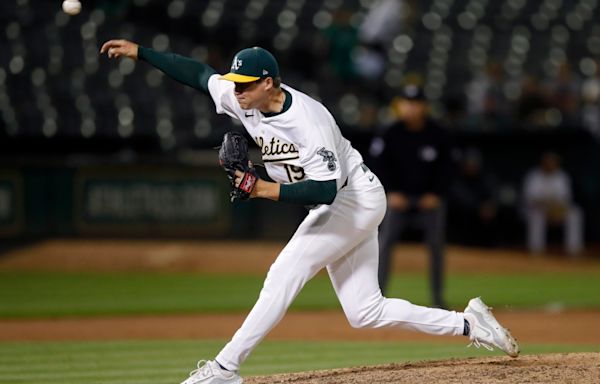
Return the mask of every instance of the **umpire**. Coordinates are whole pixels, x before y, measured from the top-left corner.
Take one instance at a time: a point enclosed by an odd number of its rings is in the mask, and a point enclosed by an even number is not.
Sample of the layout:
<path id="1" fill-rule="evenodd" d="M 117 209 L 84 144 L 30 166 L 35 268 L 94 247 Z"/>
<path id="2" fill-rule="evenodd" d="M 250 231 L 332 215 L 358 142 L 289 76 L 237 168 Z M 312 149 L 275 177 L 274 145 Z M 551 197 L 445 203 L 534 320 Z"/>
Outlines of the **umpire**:
<path id="1" fill-rule="evenodd" d="M 386 290 L 392 258 L 391 251 L 395 241 L 409 224 L 417 224 L 423 228 L 425 240 L 430 252 L 430 278 L 433 305 L 442 308 L 447 308 L 443 299 L 443 276 L 445 233 L 445 217 L 446 209 L 445 196 L 449 185 L 451 172 L 450 143 L 449 136 L 444 129 L 428 117 L 429 106 L 420 87 L 413 85 L 404 87 L 400 97 L 392 101 L 392 107 L 397 119 L 372 141 L 370 151 L 374 165 L 387 193 L 387 210 L 379 231 L 379 282 L 382 292 Z"/>

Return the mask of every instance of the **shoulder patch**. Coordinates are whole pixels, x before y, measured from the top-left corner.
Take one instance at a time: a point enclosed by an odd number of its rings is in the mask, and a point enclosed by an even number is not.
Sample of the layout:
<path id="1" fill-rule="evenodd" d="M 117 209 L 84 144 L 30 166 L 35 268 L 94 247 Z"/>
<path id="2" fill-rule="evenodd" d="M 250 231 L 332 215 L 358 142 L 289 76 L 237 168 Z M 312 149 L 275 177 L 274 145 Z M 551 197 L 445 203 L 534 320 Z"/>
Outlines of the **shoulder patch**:
<path id="1" fill-rule="evenodd" d="M 337 166 L 336 164 L 337 160 L 334 155 L 332 151 L 326 150 L 324 146 L 317 151 L 317 154 L 323 157 L 323 162 L 327 162 L 327 166 L 330 171 L 332 171 L 336 170 Z"/>

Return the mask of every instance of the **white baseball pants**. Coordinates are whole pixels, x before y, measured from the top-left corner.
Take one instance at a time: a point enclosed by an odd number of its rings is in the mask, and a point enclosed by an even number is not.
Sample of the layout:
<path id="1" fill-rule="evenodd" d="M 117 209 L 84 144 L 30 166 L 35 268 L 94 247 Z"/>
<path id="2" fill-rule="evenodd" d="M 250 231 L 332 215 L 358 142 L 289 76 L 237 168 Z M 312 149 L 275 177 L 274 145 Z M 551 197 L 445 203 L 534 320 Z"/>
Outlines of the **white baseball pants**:
<path id="1" fill-rule="evenodd" d="M 359 167 L 349 176 L 348 185 L 339 191 L 335 200 L 331 205 L 322 205 L 310 211 L 289 242 L 278 256 L 269 271 L 257 301 L 241 327 L 215 359 L 229 370 L 237 371 L 242 363 L 256 346 L 281 319 L 301 289 L 319 270 L 326 267 L 336 293 L 351 326 L 358 328 L 398 327 L 438 335 L 463 335 L 464 318 L 462 313 L 418 306 L 401 299 L 389 299 L 382 296 L 378 283 L 378 251 L 377 228 L 385 214 L 386 200 L 384 189 L 375 175 Z"/>

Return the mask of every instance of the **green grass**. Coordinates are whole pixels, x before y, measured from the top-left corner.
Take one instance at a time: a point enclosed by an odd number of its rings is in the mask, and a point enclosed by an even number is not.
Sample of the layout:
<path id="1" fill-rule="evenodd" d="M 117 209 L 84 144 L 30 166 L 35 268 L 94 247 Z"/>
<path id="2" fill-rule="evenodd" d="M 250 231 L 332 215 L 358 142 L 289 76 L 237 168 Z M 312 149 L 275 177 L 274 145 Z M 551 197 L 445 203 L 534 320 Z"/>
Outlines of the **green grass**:
<path id="1" fill-rule="evenodd" d="M 262 277 L 252 276 L 135 273 L 131 274 L 1 272 L 0 277 L 0 317 L 11 318 L 180 313 L 205 312 L 232 312 L 249 310 L 256 299 L 263 283 Z M 600 308 L 600 295 L 593 294 L 600 291 L 600 277 L 598 273 L 540 273 L 534 274 L 450 275 L 446 281 L 448 303 L 454 308 L 462 308 L 469 297 L 482 296 L 491 305 L 497 308 L 527 308 L 558 304 L 572 308 Z M 327 276 L 319 275 L 308 284 L 292 306 L 292 310 L 313 309 L 338 309 L 339 305 Z M 394 276 L 388 296 L 404 298 L 418 304 L 429 305 L 428 277 L 418 274 Z"/>
<path id="2" fill-rule="evenodd" d="M 181 381 L 194 366 L 196 359 L 210 358 L 216 354 L 223 345 L 223 341 L 206 341 L 149 341 L 0 343 L 0 383 L 30 383 L 91 384 L 176 383 Z M 467 349 L 464 345 L 440 343 L 330 342 L 267 342 L 260 345 L 244 365 L 242 375 L 261 375 L 275 373 L 325 369 L 363 365 L 373 365 L 397 362 L 465 357 L 499 355 L 483 350 Z M 531 354 L 555 352 L 600 351 L 600 346 L 538 345 L 523 345 L 523 352 Z"/>

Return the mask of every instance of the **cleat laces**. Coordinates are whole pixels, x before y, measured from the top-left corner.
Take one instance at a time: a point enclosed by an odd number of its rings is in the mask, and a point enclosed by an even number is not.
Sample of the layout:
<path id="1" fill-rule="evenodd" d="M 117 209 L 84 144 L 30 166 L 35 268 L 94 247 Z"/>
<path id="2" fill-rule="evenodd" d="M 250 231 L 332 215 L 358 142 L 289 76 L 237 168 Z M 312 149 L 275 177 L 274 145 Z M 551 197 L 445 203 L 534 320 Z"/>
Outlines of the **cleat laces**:
<path id="1" fill-rule="evenodd" d="M 467 348 L 473 346 L 478 349 L 483 346 L 486 349 L 493 352 L 494 348 L 486 344 L 481 342 L 477 339 L 473 339 L 470 344 L 467 345 Z"/>
<path id="2" fill-rule="evenodd" d="M 189 375 L 190 377 L 194 376 L 198 376 L 198 378 L 205 378 L 209 377 L 213 375 L 212 369 L 206 360 L 199 360 L 197 364 L 197 369 L 191 371 Z"/>

